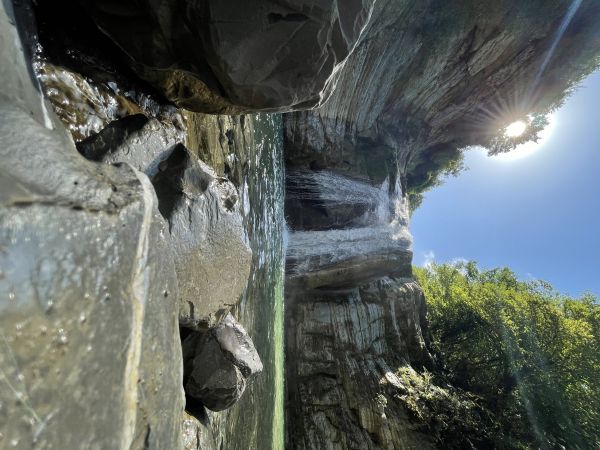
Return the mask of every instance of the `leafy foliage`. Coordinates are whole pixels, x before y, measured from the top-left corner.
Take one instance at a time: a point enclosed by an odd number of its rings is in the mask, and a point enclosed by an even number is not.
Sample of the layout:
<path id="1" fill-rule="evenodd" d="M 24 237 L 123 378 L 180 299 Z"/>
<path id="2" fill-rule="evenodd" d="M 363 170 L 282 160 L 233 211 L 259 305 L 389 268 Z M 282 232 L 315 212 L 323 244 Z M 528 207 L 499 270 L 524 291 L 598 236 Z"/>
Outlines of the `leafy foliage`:
<path id="1" fill-rule="evenodd" d="M 515 149 L 519 145 L 532 141 L 537 143 L 539 139 L 539 133 L 549 124 L 548 116 L 545 114 L 531 114 L 523 120 L 527 125 L 526 130 L 523 134 L 517 137 L 510 137 L 503 133 L 499 133 L 493 136 L 486 145 L 489 155 L 495 155 L 508 152 Z"/>
<path id="2" fill-rule="evenodd" d="M 409 366 L 399 367 L 396 373 L 402 386 L 397 397 L 417 422 L 421 424 L 422 431 L 433 436 L 438 445 L 442 448 L 449 449 L 455 448 L 459 449 L 489 447 L 493 446 L 492 436 L 496 428 L 492 415 L 482 406 L 479 397 L 454 387 L 444 382 L 443 377 L 435 376 L 428 371 L 418 372 Z"/>
<path id="3" fill-rule="evenodd" d="M 423 288 L 429 305 L 430 328 L 434 344 L 446 376 L 455 387 L 479 398 L 479 404 L 493 415 L 495 425 L 481 424 L 498 430 L 490 430 L 495 448 L 558 448 L 579 449 L 600 448 L 600 306 L 597 298 L 590 294 L 577 299 L 560 295 L 544 282 L 521 282 L 509 268 L 480 271 L 474 262 L 451 265 L 434 265 L 428 268 L 415 268 L 415 273 Z"/>
<path id="4" fill-rule="evenodd" d="M 442 185 L 445 179 L 451 176 L 455 177 L 467 169 L 464 164 L 464 155 L 463 151 L 451 145 L 437 145 L 424 152 L 423 160 L 420 164 L 409 171 L 407 178 L 410 213 L 414 212 L 420 205 L 424 197 L 424 193 L 436 186 Z"/>

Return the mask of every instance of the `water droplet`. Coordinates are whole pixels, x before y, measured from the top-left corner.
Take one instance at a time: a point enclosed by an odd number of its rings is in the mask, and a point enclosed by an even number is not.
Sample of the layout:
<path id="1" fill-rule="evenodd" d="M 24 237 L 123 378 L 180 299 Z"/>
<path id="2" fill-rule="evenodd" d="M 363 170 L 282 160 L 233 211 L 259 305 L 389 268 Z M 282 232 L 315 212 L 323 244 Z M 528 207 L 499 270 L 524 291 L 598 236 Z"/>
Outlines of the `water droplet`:
<path id="1" fill-rule="evenodd" d="M 67 334 L 64 329 L 63 330 L 62 328 L 58 330 L 58 340 L 61 344 L 65 345 L 68 343 L 68 339 Z"/>
<path id="2" fill-rule="evenodd" d="M 81 313 L 79 317 L 79 321 L 80 323 L 84 323 L 86 320 L 87 319 L 85 314 L 83 313 Z"/>

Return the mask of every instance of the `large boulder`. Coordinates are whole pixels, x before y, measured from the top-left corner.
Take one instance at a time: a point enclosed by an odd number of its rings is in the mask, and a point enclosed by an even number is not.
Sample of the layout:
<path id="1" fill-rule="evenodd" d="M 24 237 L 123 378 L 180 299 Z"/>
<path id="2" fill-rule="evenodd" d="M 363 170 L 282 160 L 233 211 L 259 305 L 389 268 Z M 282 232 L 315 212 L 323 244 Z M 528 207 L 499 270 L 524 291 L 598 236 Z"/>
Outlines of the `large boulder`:
<path id="1" fill-rule="evenodd" d="M 238 192 L 234 185 L 225 178 L 217 176 L 212 169 L 188 151 L 182 143 L 182 135 L 172 126 L 141 115 L 134 115 L 113 122 L 98 134 L 83 141 L 78 144 L 79 151 L 89 159 L 106 163 L 127 163 L 150 176 L 157 193 L 160 211 L 169 223 L 168 235 L 179 286 L 180 322 L 182 326 L 197 329 L 206 329 L 216 325 L 232 306 L 237 304 L 246 286 L 251 266 L 251 254 L 240 208 Z"/>
<path id="2" fill-rule="evenodd" d="M 25 30 L 16 26 L 29 17 L 25 2 L 0 4 L 0 302 L 0 363 L 3 386 L 0 390 L 0 447 L 23 449 L 128 448 L 181 448 L 181 416 L 183 412 L 182 366 L 177 319 L 177 286 L 172 261 L 166 246 L 166 224 L 159 213 L 157 200 L 148 177 L 126 165 L 116 167 L 88 162 L 76 151 L 73 141 L 48 108 L 31 73 L 28 43 L 21 40 Z"/>
<path id="3" fill-rule="evenodd" d="M 263 368 L 262 363 L 252 341 L 242 326 L 229 313 L 218 326 L 206 333 L 193 333 L 184 341 L 183 348 L 185 363 L 185 386 L 186 394 L 193 399 L 200 401 L 205 407 L 214 411 L 220 411 L 231 407 L 243 394 L 247 386 Z"/>
<path id="4" fill-rule="evenodd" d="M 238 193 L 234 185 L 225 178 L 217 177 L 211 169 L 190 153 L 180 144 L 161 165 L 159 170 L 152 180 L 158 196 L 160 211 L 169 223 L 169 230 L 179 286 L 180 325 L 195 329 L 207 329 L 216 325 L 232 307 L 237 304 L 246 287 L 250 272 L 252 256 L 242 218 Z"/>
<path id="5" fill-rule="evenodd" d="M 370 17 L 374 0 L 305 0 L 301 1 L 223 0 L 152 0 L 115 2 L 104 0 L 96 0 L 84 3 L 98 26 L 118 44 L 132 60 L 134 68 L 141 76 L 152 83 L 177 105 L 191 110 L 218 113 L 236 113 L 249 110 L 286 111 L 317 106 L 328 97 L 335 85 L 336 74 L 353 49 Z"/>

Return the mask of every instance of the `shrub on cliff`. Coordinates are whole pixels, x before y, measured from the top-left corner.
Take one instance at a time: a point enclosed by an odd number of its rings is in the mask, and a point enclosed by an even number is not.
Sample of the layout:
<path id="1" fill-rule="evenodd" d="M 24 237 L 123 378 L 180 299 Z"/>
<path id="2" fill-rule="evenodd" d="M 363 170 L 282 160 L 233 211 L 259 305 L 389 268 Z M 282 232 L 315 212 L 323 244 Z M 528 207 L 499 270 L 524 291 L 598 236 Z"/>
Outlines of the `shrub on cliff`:
<path id="1" fill-rule="evenodd" d="M 480 406 L 491 412 L 500 429 L 494 432 L 495 448 L 555 448 L 584 449 L 600 447 L 600 306 L 597 298 L 590 294 L 578 299 L 560 295 L 544 282 L 521 282 L 508 267 L 486 271 L 479 270 L 474 262 L 451 265 L 434 265 L 428 268 L 415 268 L 415 274 L 423 288 L 428 302 L 431 333 L 444 376 L 458 389 L 478 397 Z"/>

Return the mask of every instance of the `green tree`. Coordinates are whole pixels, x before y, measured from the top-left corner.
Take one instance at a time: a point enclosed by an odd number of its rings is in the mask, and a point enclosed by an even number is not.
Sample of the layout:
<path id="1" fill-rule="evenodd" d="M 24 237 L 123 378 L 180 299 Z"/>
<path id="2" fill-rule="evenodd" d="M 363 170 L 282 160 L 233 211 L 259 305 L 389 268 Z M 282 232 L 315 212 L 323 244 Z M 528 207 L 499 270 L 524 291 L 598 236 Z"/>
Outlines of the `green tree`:
<path id="1" fill-rule="evenodd" d="M 434 265 L 428 268 L 415 268 L 415 274 L 422 286 L 428 302 L 431 334 L 440 361 L 453 385 L 480 398 L 483 406 L 493 414 L 500 430 L 496 448 L 524 448 L 528 447 L 582 449 L 600 448 L 600 309 L 597 298 L 590 294 L 577 299 L 561 295 L 544 282 L 521 282 L 509 268 L 480 271 L 474 262 L 456 264 Z"/>

